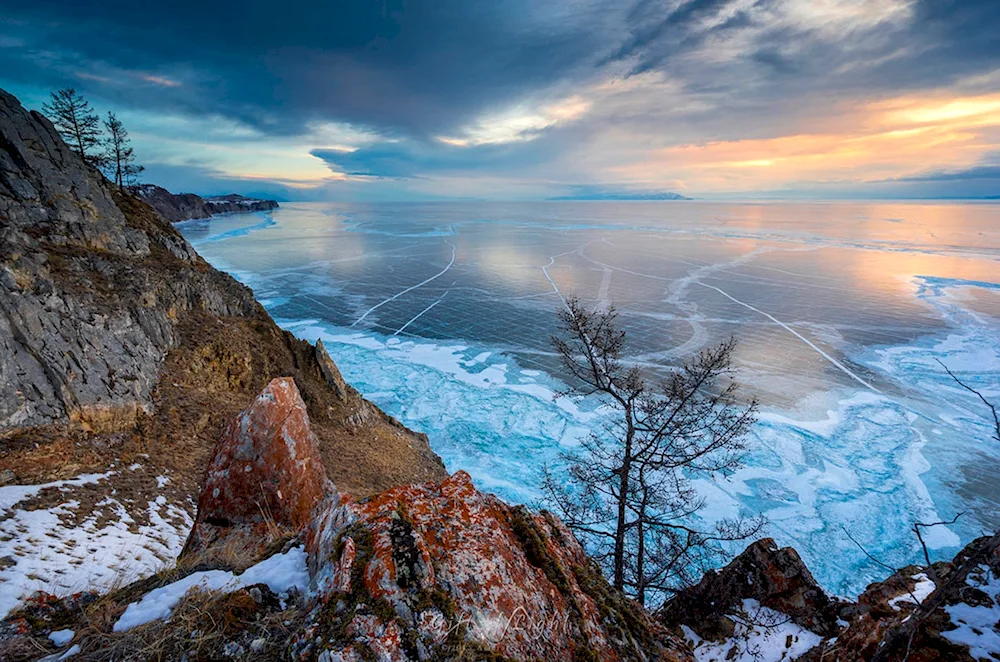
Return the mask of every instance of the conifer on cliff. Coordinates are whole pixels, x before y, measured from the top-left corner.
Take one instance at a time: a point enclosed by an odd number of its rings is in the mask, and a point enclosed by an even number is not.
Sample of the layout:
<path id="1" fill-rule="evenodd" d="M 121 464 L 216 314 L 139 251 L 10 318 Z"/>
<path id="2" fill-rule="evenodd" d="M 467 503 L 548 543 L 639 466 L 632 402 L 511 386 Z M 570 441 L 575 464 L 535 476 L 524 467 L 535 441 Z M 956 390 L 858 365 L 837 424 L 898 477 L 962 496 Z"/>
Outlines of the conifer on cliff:
<path id="1" fill-rule="evenodd" d="M 100 146 L 101 138 L 100 118 L 85 99 L 71 87 L 51 92 L 51 103 L 44 103 L 42 107 L 43 112 L 51 121 L 71 149 L 92 165 L 101 166 L 103 162 L 103 155 L 97 151 Z"/>

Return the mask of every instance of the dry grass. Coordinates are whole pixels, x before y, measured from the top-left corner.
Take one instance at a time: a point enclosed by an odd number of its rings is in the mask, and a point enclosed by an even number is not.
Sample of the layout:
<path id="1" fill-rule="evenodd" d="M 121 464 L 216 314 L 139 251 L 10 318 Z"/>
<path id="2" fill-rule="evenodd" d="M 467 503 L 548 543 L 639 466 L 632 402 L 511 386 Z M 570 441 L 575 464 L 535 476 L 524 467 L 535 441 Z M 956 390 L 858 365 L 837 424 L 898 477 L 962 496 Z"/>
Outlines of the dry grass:
<path id="1" fill-rule="evenodd" d="M 230 657 L 234 659 L 283 659 L 284 648 L 301 616 L 296 608 L 282 610 L 276 598 L 264 586 L 230 592 L 191 590 L 182 598 L 167 621 L 157 621 L 116 634 L 112 628 L 124 609 L 122 602 L 110 597 L 101 600 L 86 610 L 84 627 L 78 632 L 74 642 L 82 647 L 76 659 L 84 661 L 139 660 L 209 660 Z"/>
<path id="2" fill-rule="evenodd" d="M 222 658 L 225 646 L 231 659 L 286 659 L 285 644 L 305 616 L 300 611 L 300 599 L 293 594 L 286 609 L 266 585 L 226 592 L 191 589 L 180 601 L 167 620 L 157 621 L 122 632 L 114 632 L 114 626 L 129 605 L 140 600 L 152 590 L 170 584 L 198 571 L 243 569 L 261 560 L 236 544 L 218 548 L 208 564 L 203 556 L 192 556 L 148 578 L 123 586 L 116 586 L 99 596 L 64 599 L 42 596 L 29 600 L 25 607 L 11 615 L 5 625 L 10 631 L 0 631 L 0 661 L 9 662 L 37 659 L 56 651 L 46 635 L 51 631 L 67 628 L 76 632 L 72 643 L 82 647 L 75 660 L 179 660 L 209 660 Z M 265 556 L 283 551 L 288 542 L 287 536 L 272 543 Z"/>

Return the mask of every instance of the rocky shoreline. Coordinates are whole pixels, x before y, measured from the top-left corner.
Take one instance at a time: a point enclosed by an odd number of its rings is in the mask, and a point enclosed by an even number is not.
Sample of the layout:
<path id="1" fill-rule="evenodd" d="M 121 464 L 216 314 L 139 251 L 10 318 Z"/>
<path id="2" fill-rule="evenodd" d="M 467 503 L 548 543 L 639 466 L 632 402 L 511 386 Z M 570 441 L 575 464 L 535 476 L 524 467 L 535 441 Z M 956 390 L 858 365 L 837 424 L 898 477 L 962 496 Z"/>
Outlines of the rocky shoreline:
<path id="1" fill-rule="evenodd" d="M 550 514 L 512 506 L 478 490 L 462 471 L 449 476 L 424 435 L 408 430 L 347 385 L 321 342 L 313 346 L 278 328 L 246 287 L 208 265 L 171 225 L 172 221 L 278 203 L 233 197 L 212 201 L 149 187 L 138 196 L 120 192 L 67 148 L 49 122 L 0 90 L 0 520 L 0 660 L 27 660 L 74 655 L 73 660 L 213 659 L 376 660 L 939 660 L 1000 659 L 1000 534 L 972 541 L 952 562 L 899 569 L 851 602 L 825 595 L 795 551 L 764 538 L 651 613 L 614 591 L 566 527 Z"/>
<path id="2" fill-rule="evenodd" d="M 195 194 L 190 193 L 174 194 L 161 187 L 151 184 L 143 184 L 132 188 L 135 195 L 151 206 L 161 217 L 172 223 L 205 218 L 218 214 L 268 211 L 278 208 L 278 201 L 250 198 L 235 194 L 203 198 Z"/>

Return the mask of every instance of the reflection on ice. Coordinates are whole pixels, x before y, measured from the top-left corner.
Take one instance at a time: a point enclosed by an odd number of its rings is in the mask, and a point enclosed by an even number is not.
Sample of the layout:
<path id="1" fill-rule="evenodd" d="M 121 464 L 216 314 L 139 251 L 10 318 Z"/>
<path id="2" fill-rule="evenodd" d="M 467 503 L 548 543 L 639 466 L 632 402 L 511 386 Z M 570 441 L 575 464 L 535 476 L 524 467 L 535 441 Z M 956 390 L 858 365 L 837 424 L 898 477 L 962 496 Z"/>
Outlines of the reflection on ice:
<path id="1" fill-rule="evenodd" d="M 560 297 L 573 292 L 599 306 L 616 305 L 633 344 L 633 361 L 656 375 L 701 347 L 735 334 L 746 389 L 760 395 L 766 411 L 755 431 L 758 443 L 746 469 L 698 486 L 711 503 L 708 518 L 758 510 L 769 515 L 773 537 L 798 548 L 824 584 L 835 592 L 854 593 L 882 573 L 849 541 L 844 529 L 885 562 L 901 566 L 918 558 L 909 523 L 949 519 L 961 509 L 972 513 L 954 526 L 933 528 L 928 544 L 943 558 L 984 529 L 1000 526 L 1000 498 L 994 489 L 1000 449 L 991 443 L 980 402 L 951 381 L 939 360 L 988 395 L 1000 399 L 1000 243 L 996 205 L 825 204 L 725 205 L 690 203 L 446 204 L 417 205 L 288 205 L 267 215 L 226 216 L 181 227 L 207 259 L 248 283 L 283 326 L 310 340 L 322 337 L 348 381 L 412 428 L 426 432 L 450 469 L 466 469 L 481 486 L 514 501 L 535 501 L 540 467 L 596 426 L 603 413 L 592 403 L 553 398 L 562 377 L 548 342 Z"/>

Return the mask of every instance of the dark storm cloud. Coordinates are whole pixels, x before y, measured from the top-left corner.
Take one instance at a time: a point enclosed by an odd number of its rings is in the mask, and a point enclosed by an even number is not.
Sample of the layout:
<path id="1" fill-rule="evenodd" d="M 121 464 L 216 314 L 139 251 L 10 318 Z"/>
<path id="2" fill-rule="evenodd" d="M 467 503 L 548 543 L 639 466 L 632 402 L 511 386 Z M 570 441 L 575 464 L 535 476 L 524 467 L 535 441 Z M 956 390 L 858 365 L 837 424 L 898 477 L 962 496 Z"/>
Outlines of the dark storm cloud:
<path id="1" fill-rule="evenodd" d="M 665 9 L 663 0 L 637 0 L 628 15 L 631 36 L 610 56 L 609 60 L 638 60 L 632 71 L 638 73 L 659 67 L 664 61 L 677 52 L 701 43 L 707 33 L 696 28 L 695 24 L 700 20 L 717 13 L 732 3 L 732 0 L 688 0 L 672 10 Z M 722 28 L 748 25 L 749 19 L 743 12 L 733 24 L 726 24 Z"/>
<path id="2" fill-rule="evenodd" d="M 167 106 L 190 112 L 226 114 L 272 132 L 295 132 L 305 120 L 334 119 L 416 134 L 439 131 L 467 120 L 483 109 L 545 87 L 588 65 L 594 58 L 593 44 L 585 33 L 600 29 L 599 15 L 574 5 L 560 15 L 526 0 L 484 3 L 444 0 L 423 3 L 352 0 L 336 2 L 195 2 L 188 0 L 167 3 L 23 1 L 5 2 L 4 37 L 23 40 L 24 47 L 0 49 L 0 63 L 7 78 L 56 84 L 59 77 L 86 76 L 78 85 L 136 105 Z M 141 79 L 123 81 L 119 70 L 173 74 L 182 85 L 166 88 Z"/>
<path id="3" fill-rule="evenodd" d="M 431 142 L 406 140 L 402 141 L 382 143 L 360 148 L 351 152 L 318 149 L 311 151 L 312 155 L 330 164 L 333 170 L 350 175 L 385 178 L 414 178 L 426 173 L 462 173 L 488 163 L 493 171 L 513 170 L 538 161 L 549 148 L 545 140 L 503 144 L 487 144 L 461 147 L 435 141 Z"/>
<path id="4" fill-rule="evenodd" d="M 1000 3 L 995 0 L 915 0 L 905 21 L 889 15 L 881 24 L 865 25 L 861 15 L 852 18 L 852 27 L 833 34 L 824 34 L 836 17 L 808 22 L 783 21 L 794 3 L 804 10 L 802 16 L 822 5 L 784 0 L 759 0 L 748 5 L 730 0 L 687 0 L 669 9 L 660 0 L 639 0 L 629 16 L 630 37 L 609 57 L 609 61 L 631 62 L 633 74 L 660 69 L 687 82 L 692 88 L 711 89 L 723 84 L 734 90 L 750 90 L 749 94 L 774 100 L 790 99 L 810 90 L 886 92 L 947 84 L 958 78 L 1000 67 Z M 724 41 L 743 36 L 743 57 L 716 59 L 712 57 Z M 706 56 L 695 60 L 684 56 L 696 51 Z M 871 12 L 877 12 L 879 3 L 872 3 Z"/>
<path id="5" fill-rule="evenodd" d="M 774 24 L 787 2 L 763 0 L 736 8 L 733 0 L 538 3 L 527 0 L 405 2 L 398 0 L 193 1 L 178 2 L 6 0 L 0 35 L 21 45 L 0 47 L 0 72 L 15 82 L 52 86 L 72 82 L 115 103 L 200 114 L 219 114 L 273 133 L 297 133 L 309 120 L 340 120 L 419 138 L 450 131 L 487 110 L 546 90 L 555 84 L 591 81 L 599 68 L 624 62 L 632 73 L 663 70 L 695 91 L 731 91 L 735 110 L 759 98 L 778 101 L 814 90 L 930 85 L 1000 65 L 1000 3 L 993 0 L 919 0 L 905 26 L 888 25 L 871 36 L 851 31 L 834 40 L 820 38 L 821 25 Z M 745 52 L 735 61 L 685 57 L 696 52 L 711 55 L 719 39 L 746 34 Z M 181 84 L 173 86 L 156 83 L 156 76 Z"/>

